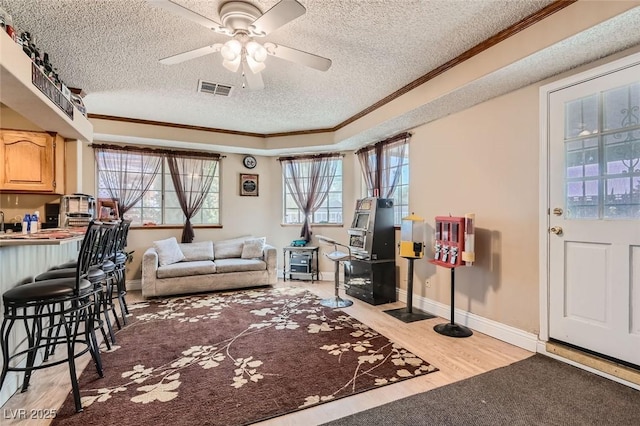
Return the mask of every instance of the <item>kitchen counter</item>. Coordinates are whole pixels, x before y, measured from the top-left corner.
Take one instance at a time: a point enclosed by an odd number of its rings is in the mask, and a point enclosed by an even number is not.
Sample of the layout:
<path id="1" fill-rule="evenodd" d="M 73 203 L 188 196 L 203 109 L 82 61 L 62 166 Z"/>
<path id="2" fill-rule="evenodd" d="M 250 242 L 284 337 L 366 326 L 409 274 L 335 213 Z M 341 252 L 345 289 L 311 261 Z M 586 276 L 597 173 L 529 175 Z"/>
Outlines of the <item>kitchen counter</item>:
<path id="1" fill-rule="evenodd" d="M 76 241 L 82 240 L 84 233 L 84 229 L 72 230 L 74 229 L 46 229 L 32 234 L 12 233 L 0 234 L 0 247 L 11 246 L 38 245 L 58 245 L 67 244 Z"/>
<path id="2" fill-rule="evenodd" d="M 22 283 L 31 281 L 33 277 L 46 271 L 50 268 L 77 258 L 83 235 L 84 229 L 73 230 L 48 229 L 32 234 L 24 234 L 18 233 L 0 234 L 0 294 Z M 8 374 L 6 379 L 0 391 L 0 407 L 19 388 L 21 376 L 13 372 Z M 13 351 L 26 341 L 26 335 L 22 332 L 12 334 L 9 343 L 10 351 Z M 2 299 L 0 297 L 0 313 L 4 309 Z"/>

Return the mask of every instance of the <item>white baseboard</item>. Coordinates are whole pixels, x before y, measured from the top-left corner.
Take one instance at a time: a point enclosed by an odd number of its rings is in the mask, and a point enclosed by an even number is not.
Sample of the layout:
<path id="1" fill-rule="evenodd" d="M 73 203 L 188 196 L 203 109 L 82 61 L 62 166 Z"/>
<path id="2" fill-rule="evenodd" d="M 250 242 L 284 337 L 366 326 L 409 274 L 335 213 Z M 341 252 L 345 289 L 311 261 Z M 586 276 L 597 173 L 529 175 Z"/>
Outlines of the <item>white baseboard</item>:
<path id="1" fill-rule="evenodd" d="M 510 326 L 459 309 L 455 309 L 455 322 L 493 337 L 532 352 L 536 352 L 538 340 L 538 336 Z M 413 302 L 416 308 L 443 318 L 450 319 L 450 306 L 421 296 L 414 295 Z M 320 281 L 334 281 L 334 272 L 320 272 Z M 397 292 L 398 300 L 406 303 L 406 290 L 400 289 Z M 278 276 L 282 278 L 282 270 L 278 270 Z"/>
<path id="2" fill-rule="evenodd" d="M 538 340 L 537 335 L 500 323 L 460 309 L 455 309 L 455 323 L 463 325 L 482 333 L 506 342 L 532 352 L 536 352 Z M 413 295 L 413 305 L 416 308 L 443 318 L 450 319 L 450 306 L 421 296 Z M 406 302 L 407 293 L 405 289 L 397 289 L 398 300 Z"/>

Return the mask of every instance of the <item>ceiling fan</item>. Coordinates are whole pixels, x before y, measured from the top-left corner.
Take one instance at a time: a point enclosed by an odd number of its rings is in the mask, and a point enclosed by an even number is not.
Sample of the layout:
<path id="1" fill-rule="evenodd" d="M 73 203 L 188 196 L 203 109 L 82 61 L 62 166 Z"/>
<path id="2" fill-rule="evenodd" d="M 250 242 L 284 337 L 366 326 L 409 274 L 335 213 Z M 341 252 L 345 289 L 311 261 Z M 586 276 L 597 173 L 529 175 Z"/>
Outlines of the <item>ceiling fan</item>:
<path id="1" fill-rule="evenodd" d="M 265 88 L 260 72 L 264 69 L 267 55 L 273 56 L 323 71 L 329 70 L 332 60 L 323 57 L 271 42 L 258 43 L 255 39 L 265 36 L 284 25 L 301 16 L 306 12 L 305 7 L 296 0 L 282 0 L 263 14 L 256 6 L 244 1 L 228 1 L 220 5 L 219 12 L 222 24 L 216 22 L 178 4 L 171 0 L 146 0 L 151 4 L 199 24 L 216 32 L 230 36 L 232 39 L 224 43 L 218 43 L 160 59 L 160 63 L 171 65 L 213 53 L 220 52 L 223 58 L 223 65 L 232 72 L 243 71 L 243 86 L 255 90 Z"/>

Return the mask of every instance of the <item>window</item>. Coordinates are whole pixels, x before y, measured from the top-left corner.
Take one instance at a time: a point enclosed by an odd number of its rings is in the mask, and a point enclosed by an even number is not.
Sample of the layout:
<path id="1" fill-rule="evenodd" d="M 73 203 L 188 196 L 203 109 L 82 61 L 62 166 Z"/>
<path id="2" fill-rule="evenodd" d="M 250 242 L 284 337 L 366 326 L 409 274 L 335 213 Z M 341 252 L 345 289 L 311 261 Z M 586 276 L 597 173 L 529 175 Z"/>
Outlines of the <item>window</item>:
<path id="1" fill-rule="evenodd" d="M 402 218 L 409 215 L 409 147 L 408 143 L 402 151 L 395 148 L 389 151 L 389 160 L 387 164 L 387 168 L 394 168 L 398 171 L 392 170 L 390 172 L 383 170 L 383 174 L 387 174 L 398 173 L 397 182 L 392 194 L 389 198 L 392 198 L 394 202 L 394 225 L 399 226 L 401 225 Z M 382 186 L 382 193 L 387 193 L 388 187 Z"/>
<path id="2" fill-rule="evenodd" d="M 394 225 L 400 226 L 402 218 L 409 214 L 409 141 L 411 134 L 403 133 L 365 147 L 355 152 L 361 165 L 366 188 L 367 196 L 378 196 L 382 198 L 391 198 L 394 202 Z"/>
<path id="3" fill-rule="evenodd" d="M 640 120 L 638 116 L 640 101 L 640 83 L 635 83 L 569 101 L 565 105 L 565 135 L 564 139 L 566 162 L 566 217 L 572 219 L 609 219 L 640 218 Z"/>
<path id="4" fill-rule="evenodd" d="M 96 152 L 97 166 L 98 198 L 112 198 L 114 194 L 123 194 L 122 198 L 127 198 L 128 194 L 140 188 L 148 188 L 139 200 L 132 205 L 124 214 L 124 218 L 132 220 L 132 225 L 154 224 L 159 225 L 184 225 L 185 217 L 181 209 L 168 166 L 167 159 L 163 157 L 159 160 L 157 155 L 145 152 L 101 150 Z M 200 224 L 215 225 L 220 224 L 220 188 L 219 167 L 216 167 L 213 181 L 201 208 L 191 219 L 191 223 L 195 225 Z M 150 165 L 155 161 L 159 161 L 158 169 Z"/>
<path id="5" fill-rule="evenodd" d="M 336 157 L 328 161 L 335 163 L 336 170 L 326 198 L 317 210 L 311 214 L 310 221 L 311 224 L 342 224 L 343 220 L 342 183 L 342 157 Z M 294 182 L 289 168 L 283 168 L 284 216 L 283 223 L 288 224 L 302 224 L 304 221 L 304 214 L 294 201 L 294 197 L 289 187 Z M 303 159 L 297 161 L 298 169 L 301 175 L 299 185 L 303 188 L 308 187 L 312 162 Z"/>

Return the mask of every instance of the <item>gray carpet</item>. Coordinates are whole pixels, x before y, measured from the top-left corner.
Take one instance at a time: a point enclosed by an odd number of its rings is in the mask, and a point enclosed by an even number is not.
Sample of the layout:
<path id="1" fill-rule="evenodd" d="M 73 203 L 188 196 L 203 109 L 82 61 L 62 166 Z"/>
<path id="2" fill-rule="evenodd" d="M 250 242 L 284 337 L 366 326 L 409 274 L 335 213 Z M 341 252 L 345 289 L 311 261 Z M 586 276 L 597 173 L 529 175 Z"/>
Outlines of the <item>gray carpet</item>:
<path id="1" fill-rule="evenodd" d="M 597 425 L 640 426 L 640 391 L 628 387 L 542 355 L 536 354 L 528 359 L 449 385 L 409 397 L 343 418 L 326 424 L 331 426 L 354 425 L 501 425 Z"/>

